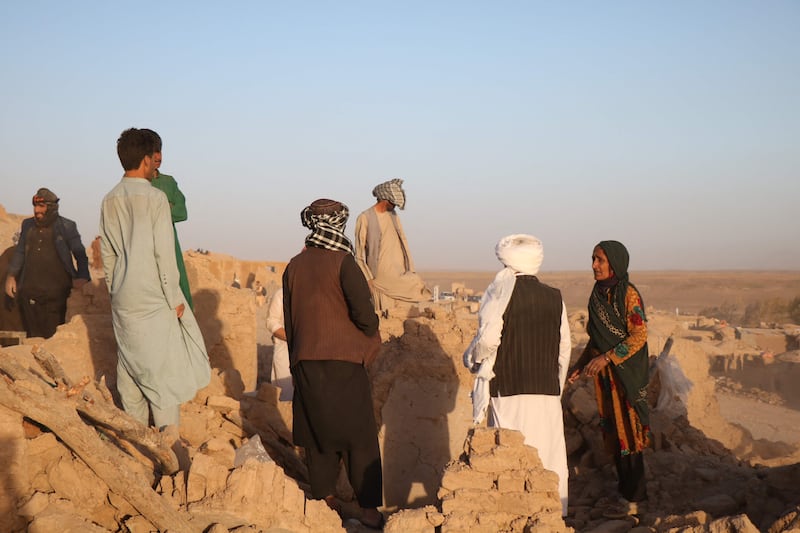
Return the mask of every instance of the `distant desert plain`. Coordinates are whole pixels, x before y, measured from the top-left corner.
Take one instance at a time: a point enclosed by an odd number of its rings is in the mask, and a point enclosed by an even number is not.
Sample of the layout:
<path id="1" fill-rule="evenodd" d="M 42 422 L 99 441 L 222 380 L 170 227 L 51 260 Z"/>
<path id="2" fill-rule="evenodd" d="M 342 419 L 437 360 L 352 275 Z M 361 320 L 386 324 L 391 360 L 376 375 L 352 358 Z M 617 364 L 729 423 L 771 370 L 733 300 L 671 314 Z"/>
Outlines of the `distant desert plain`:
<path id="1" fill-rule="evenodd" d="M 787 302 L 800 296 L 800 271 L 746 271 L 727 270 L 723 271 L 634 271 L 629 274 L 631 280 L 639 289 L 647 307 L 670 312 L 677 308 L 681 314 L 695 314 L 705 309 L 727 306 L 734 306 L 740 314 L 749 304 L 779 300 Z M 543 272 L 538 276 L 541 281 L 560 290 L 569 312 L 586 307 L 594 282 L 591 269 L 585 271 Z M 460 283 L 477 293 L 483 292 L 497 272 L 473 271 L 423 271 L 419 272 L 431 288 L 438 285 L 441 291 L 450 291 L 452 283 Z"/>

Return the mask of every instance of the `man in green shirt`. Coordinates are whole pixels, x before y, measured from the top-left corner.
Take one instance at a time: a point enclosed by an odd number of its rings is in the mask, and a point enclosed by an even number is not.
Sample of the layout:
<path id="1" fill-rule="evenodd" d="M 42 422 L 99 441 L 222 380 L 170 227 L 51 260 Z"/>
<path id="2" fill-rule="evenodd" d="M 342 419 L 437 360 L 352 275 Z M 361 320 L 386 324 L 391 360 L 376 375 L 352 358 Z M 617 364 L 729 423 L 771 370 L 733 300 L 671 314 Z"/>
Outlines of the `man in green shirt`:
<path id="1" fill-rule="evenodd" d="M 162 139 L 154 130 L 143 129 L 152 134 L 155 140 L 154 167 L 155 165 L 154 176 L 150 183 L 166 194 L 170 208 L 173 226 L 177 264 L 180 276 L 180 287 L 190 308 L 194 310 L 191 294 L 180 244 L 178 238 L 175 223 L 184 221 L 188 219 L 185 197 L 178 187 L 177 182 L 172 176 L 160 173 L 159 169 L 162 161 Z"/>

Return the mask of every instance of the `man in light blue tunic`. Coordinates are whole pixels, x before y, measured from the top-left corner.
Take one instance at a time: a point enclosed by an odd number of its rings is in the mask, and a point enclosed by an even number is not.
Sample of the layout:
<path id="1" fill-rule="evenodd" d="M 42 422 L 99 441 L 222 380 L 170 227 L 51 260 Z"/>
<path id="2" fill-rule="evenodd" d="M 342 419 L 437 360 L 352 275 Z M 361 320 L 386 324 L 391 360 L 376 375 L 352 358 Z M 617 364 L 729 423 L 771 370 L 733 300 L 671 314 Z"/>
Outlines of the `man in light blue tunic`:
<path id="1" fill-rule="evenodd" d="M 117 142 L 117 152 L 125 173 L 121 181 L 102 199 L 100 233 L 103 265 L 107 286 L 111 296 L 112 320 L 118 348 L 117 386 L 125 411 L 147 426 L 151 412 L 154 425 L 160 429 L 179 424 L 180 404 L 193 398 L 198 389 L 209 383 L 210 367 L 203 339 L 193 313 L 188 306 L 180 288 L 170 207 L 165 194 L 150 184 L 153 175 L 155 143 L 153 136 L 143 130 L 132 128 L 123 132 Z"/>

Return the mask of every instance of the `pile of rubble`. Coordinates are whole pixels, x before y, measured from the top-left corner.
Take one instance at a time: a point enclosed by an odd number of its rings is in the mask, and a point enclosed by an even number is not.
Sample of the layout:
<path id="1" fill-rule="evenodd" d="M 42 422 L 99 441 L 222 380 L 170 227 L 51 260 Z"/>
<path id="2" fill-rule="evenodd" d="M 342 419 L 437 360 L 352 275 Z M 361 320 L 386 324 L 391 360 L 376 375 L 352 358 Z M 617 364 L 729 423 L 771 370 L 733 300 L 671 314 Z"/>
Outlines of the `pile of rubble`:
<path id="1" fill-rule="evenodd" d="M 542 469 L 535 450 L 524 446 L 520 434 L 473 427 L 469 394 L 473 379 L 460 359 L 476 328 L 476 317 L 466 309 L 433 306 L 382 320 L 383 351 L 370 370 L 384 466 L 386 531 L 786 531 L 800 527 L 800 452 L 797 444 L 753 439 L 748 430 L 721 417 L 710 367 L 731 342 L 731 331 L 716 330 L 695 319 L 650 311 L 649 327 L 653 357 L 651 396 L 654 447 L 646 455 L 649 500 L 643 512 L 620 521 L 602 517 L 616 489 L 613 465 L 603 448 L 591 384 L 584 380 L 566 390 L 563 397 L 570 466 L 570 506 L 563 520 L 554 475 Z M 281 271 L 271 263 L 246 265 L 226 256 L 188 253 L 186 259 L 200 323 L 214 368 L 211 384 L 182 407 L 180 437 L 176 442 L 137 424 L 115 407 L 116 350 L 104 282 L 97 279 L 70 298 L 69 320 L 51 340 L 31 339 L 0 351 L 0 461 L 8 466 L 0 476 L 0 531 L 350 531 L 368 531 L 351 520 L 344 521 L 323 503 L 306 498 L 307 476 L 302 457 L 291 441 L 291 403 L 278 401 L 278 390 L 258 377 L 257 334 L 261 329 L 252 291 L 230 287 L 229 278 L 251 272 L 267 287 L 278 286 Z M 780 358 L 779 342 L 764 331 L 734 339 L 738 350 L 766 351 L 755 343 L 768 337 L 774 361 L 798 365 Z M 575 354 L 585 342 L 585 311 L 570 313 Z M 340 498 L 353 498 L 343 483 Z"/>
<path id="2" fill-rule="evenodd" d="M 433 532 L 437 529 L 443 533 L 469 532 L 480 533 L 542 531 L 571 531 L 563 523 L 561 504 L 557 489 L 558 482 L 556 474 L 544 469 L 535 449 L 524 445 L 524 438 L 519 432 L 500 429 L 475 428 L 469 431 L 463 456 L 447 465 L 443 473 L 439 495 L 441 510 L 433 506 L 401 511 L 392 515 L 384 530 L 388 532 Z"/>

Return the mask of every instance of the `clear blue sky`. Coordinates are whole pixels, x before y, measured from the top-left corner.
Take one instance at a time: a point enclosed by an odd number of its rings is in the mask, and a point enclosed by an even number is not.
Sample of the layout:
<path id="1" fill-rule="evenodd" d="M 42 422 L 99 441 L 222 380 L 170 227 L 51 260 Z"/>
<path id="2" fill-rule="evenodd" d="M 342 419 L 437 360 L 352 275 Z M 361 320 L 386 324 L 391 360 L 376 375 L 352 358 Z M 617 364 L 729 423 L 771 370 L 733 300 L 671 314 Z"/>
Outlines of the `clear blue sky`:
<path id="1" fill-rule="evenodd" d="M 177 226 L 183 249 L 200 247 L 246 259 L 287 260 L 300 249 L 307 231 L 300 225 L 299 210 L 319 196 L 342 200 L 351 209 L 350 236 L 358 213 L 373 204 L 372 186 L 396 176 L 405 179 L 408 206 L 400 212 L 418 269 L 495 270 L 494 243 L 508 233 L 533 233 L 545 242 L 544 270 L 589 270 L 592 246 L 601 239 L 620 239 L 632 253 L 631 269 L 800 269 L 800 5 L 799 1 L 422 2 L 131 2 L 5 1 L 0 11 L 0 203 L 15 214 L 31 213 L 30 197 L 40 185 L 49 187 L 61 197 L 61 214 L 76 220 L 86 243 L 97 233 L 100 200 L 123 175 L 114 148 L 119 133 L 130 126 L 155 128 L 165 141 L 163 172 L 174 175 L 188 199 L 189 220 Z"/>

